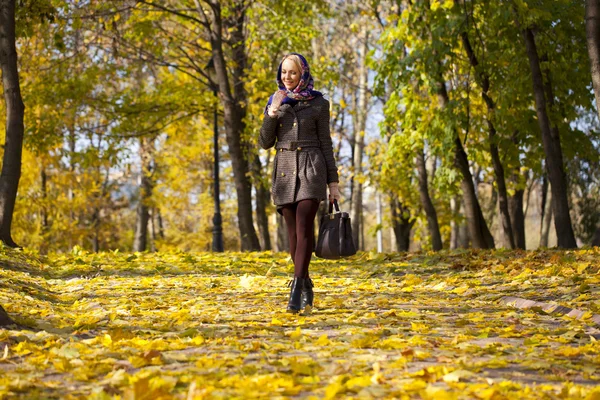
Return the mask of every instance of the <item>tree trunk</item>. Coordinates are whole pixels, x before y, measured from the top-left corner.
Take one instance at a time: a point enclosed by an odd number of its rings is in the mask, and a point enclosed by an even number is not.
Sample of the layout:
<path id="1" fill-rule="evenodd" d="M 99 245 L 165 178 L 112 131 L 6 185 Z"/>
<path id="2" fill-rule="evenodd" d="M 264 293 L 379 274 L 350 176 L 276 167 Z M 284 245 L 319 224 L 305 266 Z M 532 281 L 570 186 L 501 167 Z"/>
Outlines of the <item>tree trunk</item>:
<path id="1" fill-rule="evenodd" d="M 11 234 L 11 227 L 21 170 L 22 149 L 24 130 L 24 105 L 22 99 L 18 72 L 15 30 L 15 0 L 0 0 L 0 68 L 2 72 L 2 79 L 6 109 L 6 127 L 4 151 L 0 181 L 0 240 L 9 247 L 19 247 L 13 240 Z"/>
<path id="2" fill-rule="evenodd" d="M 137 252 L 142 252 L 147 249 L 148 237 L 148 224 L 150 216 L 149 210 L 153 187 L 152 174 L 153 140 L 145 137 L 140 137 L 140 148 L 141 170 L 139 192 L 139 201 L 137 207 L 137 214 L 136 229 L 134 241 L 133 250 Z"/>
<path id="3" fill-rule="evenodd" d="M 590 61 L 592 79 L 596 102 L 597 111 L 600 119 L 600 0 L 586 0 L 586 29 L 587 45 Z"/>
<path id="4" fill-rule="evenodd" d="M 452 217 L 450 223 L 451 232 L 450 243 L 450 249 L 456 249 L 460 246 L 458 244 L 459 236 L 459 228 L 460 224 L 458 222 L 458 217 L 460 214 L 460 200 L 453 196 L 450 200 L 450 208 Z"/>
<path id="5" fill-rule="evenodd" d="M 160 208 L 156 207 L 155 209 L 158 227 L 158 236 L 162 239 L 164 240 L 165 239 L 164 228 L 163 224 L 162 215 L 160 211 Z"/>
<path id="6" fill-rule="evenodd" d="M 470 248 L 470 244 L 471 242 L 469 236 L 469 232 L 468 227 L 466 223 L 463 223 L 459 225 L 458 247 L 459 248 Z"/>
<path id="7" fill-rule="evenodd" d="M 509 197 L 509 209 L 514 241 L 516 248 L 522 249 L 526 249 L 525 218 L 525 213 L 523 208 L 525 189 L 521 188 L 520 179 L 520 162 L 519 165 L 515 166 L 511 175 L 511 180 L 512 184 L 515 189 L 515 193 Z M 518 148 L 519 144 L 519 131 L 515 130 L 513 133 L 511 138 L 514 145 Z"/>
<path id="8" fill-rule="evenodd" d="M 361 237 L 360 241 L 363 245 L 362 246 L 364 250 L 365 248 L 365 225 L 364 220 L 365 222 L 364 216 L 365 218 L 365 213 L 363 212 L 361 212 L 360 217 L 360 233 Z"/>
<path id="9" fill-rule="evenodd" d="M 96 253 L 100 251 L 100 241 L 99 237 L 100 221 L 100 210 L 98 207 L 94 207 L 91 224 L 92 230 L 92 250 Z"/>
<path id="10" fill-rule="evenodd" d="M 542 73 L 533 31 L 529 28 L 525 28 L 521 31 L 525 42 L 531 70 L 537 117 L 542 136 L 542 141 L 547 164 L 552 193 L 555 228 L 558 240 L 558 246 L 562 248 L 576 248 L 577 246 L 572 226 L 569 210 L 566 175 L 564 171 L 558 127 L 551 128 Z"/>
<path id="11" fill-rule="evenodd" d="M 383 225 L 382 208 L 381 193 L 376 193 L 376 203 L 377 211 L 376 209 L 377 223 L 377 230 L 376 234 L 377 242 L 377 252 L 382 254 L 383 250 Z"/>
<path id="12" fill-rule="evenodd" d="M 396 239 L 396 247 L 398 252 L 405 252 L 409 251 L 410 243 L 410 233 L 416 221 L 416 219 L 410 217 L 410 211 L 404 207 L 402 203 L 394 196 L 390 196 L 390 205 L 392 224 L 393 231 Z"/>
<path id="13" fill-rule="evenodd" d="M 277 241 L 276 239 L 277 247 L 277 252 L 289 252 L 289 239 L 288 235 L 287 230 L 283 216 L 276 212 L 277 226 Z"/>
<path id="14" fill-rule="evenodd" d="M 156 208 L 153 207 L 150 211 L 150 228 L 151 226 L 150 233 L 150 252 L 156 252 L 156 242 L 157 238 L 156 225 L 156 220 L 155 216 Z"/>
<path id="15" fill-rule="evenodd" d="M 438 251 L 442 249 L 443 245 L 440 233 L 438 220 L 436 211 L 430 196 L 428 188 L 428 182 L 427 171 L 424 152 L 422 148 L 417 151 L 416 161 L 418 173 L 419 192 L 421 204 L 425 212 L 428 224 L 428 228 L 431 239 L 433 250 Z"/>
<path id="16" fill-rule="evenodd" d="M 541 223 L 540 240 L 540 247 L 548 248 L 548 243 L 550 227 L 554 208 L 553 206 L 554 198 L 551 191 L 549 192 L 545 201 Z"/>
<path id="17" fill-rule="evenodd" d="M 522 249 L 526 249 L 525 222 L 525 218 L 523 210 L 524 189 L 516 189 L 514 195 L 510 196 L 508 200 L 509 209 L 512 227 L 513 236 L 515 243 L 515 248 Z M 513 179 L 518 180 L 515 176 Z"/>
<path id="18" fill-rule="evenodd" d="M 48 237 L 49 227 L 48 205 L 47 186 L 47 179 L 46 168 L 42 163 L 41 168 L 40 176 L 41 184 L 41 197 L 42 199 L 40 232 L 41 232 L 42 239 L 39 250 L 42 255 L 47 254 L 49 241 L 51 239 Z"/>
<path id="19" fill-rule="evenodd" d="M 69 225 L 71 228 L 68 234 L 68 247 L 69 249 L 73 248 L 74 244 L 74 235 L 72 231 L 75 226 L 75 219 L 74 202 L 75 198 L 74 193 L 75 181 L 75 146 L 76 142 L 75 133 L 75 129 L 72 122 L 68 127 L 69 131 L 68 141 L 69 147 L 69 185 L 67 195 L 69 207 Z"/>
<path id="20" fill-rule="evenodd" d="M 47 204 L 47 176 L 45 166 L 41 165 L 41 170 L 40 176 L 41 182 L 41 194 L 43 205 L 41 211 L 41 230 L 43 234 L 46 233 L 49 227 Z"/>
<path id="21" fill-rule="evenodd" d="M 245 126 L 246 105 L 248 101 L 244 85 L 247 56 L 245 46 L 245 33 L 244 29 L 245 9 L 243 4 L 237 4 L 229 10 L 230 15 L 226 21 L 222 20 L 220 3 L 216 2 L 213 7 L 214 19 L 211 24 L 210 39 L 217 84 L 219 89 L 219 96 L 223 105 L 224 121 L 227 142 L 231 159 L 237 198 L 238 209 L 237 214 L 241 240 L 241 251 L 260 251 L 260 246 L 253 222 L 252 198 L 251 191 L 252 187 L 249 175 L 249 162 L 247 157 L 249 144 L 246 140 L 242 138 Z M 228 42 L 232 44 L 232 56 L 233 66 L 231 74 L 225 61 L 223 45 L 223 29 L 228 31 L 229 38 Z M 230 77 L 233 82 L 230 86 Z M 222 27 L 225 21 L 226 26 Z"/>
<path id="22" fill-rule="evenodd" d="M 508 200 L 509 204 L 509 209 L 512 227 L 513 236 L 515 243 L 515 248 L 522 249 L 526 249 L 525 222 L 525 218 L 523 210 L 524 189 L 516 189 L 514 195 L 510 196 Z"/>
<path id="23" fill-rule="evenodd" d="M 600 227 L 598 227 L 595 232 L 590 245 L 592 246 L 596 246 L 600 247 Z"/>
<path id="24" fill-rule="evenodd" d="M 469 235 L 473 248 L 486 249 L 490 249 L 495 248 L 494 240 L 489 230 L 485 220 L 476 194 L 474 185 L 469 167 L 467 155 L 459 138 L 455 137 L 455 164 L 462 174 L 463 178 L 461 182 L 461 186 L 463 193 L 463 199 Z"/>
<path id="25" fill-rule="evenodd" d="M 458 134 L 458 132 L 454 132 L 455 158 L 455 165 L 462 175 L 461 187 L 463 194 L 463 200 L 469 233 L 473 248 L 490 249 L 495 247 L 494 240 L 489 230 L 483 215 L 476 193 L 472 175 L 469 166 L 468 158 Z M 441 108 L 445 108 L 450 101 L 445 84 L 440 74 L 437 84 L 437 90 L 438 98 Z"/>
<path id="26" fill-rule="evenodd" d="M 499 207 L 503 231 L 506 243 L 510 249 L 515 248 L 515 243 L 509 210 L 509 202 L 507 193 L 503 166 L 500 159 L 496 137 L 497 133 L 493 122 L 495 106 L 495 103 L 489 95 L 489 90 L 490 82 L 488 73 L 479 66 L 479 62 L 475 53 L 472 48 L 467 31 L 462 31 L 461 36 L 462 42 L 470 62 L 476 73 L 475 75 L 481 88 L 481 95 L 486 104 L 487 110 L 488 139 L 490 152 L 497 185 L 499 200 Z M 455 0 L 456 4 L 459 1 Z"/>
<path id="27" fill-rule="evenodd" d="M 361 225 L 363 208 L 362 189 L 363 176 L 362 171 L 362 163 L 365 143 L 364 138 L 365 133 L 368 102 L 368 69 L 367 64 L 368 42 L 368 34 L 365 29 L 365 38 L 360 56 L 358 70 L 358 92 L 357 101 L 355 105 L 353 126 L 354 134 L 353 169 L 354 173 L 352 181 L 352 198 L 350 214 L 352 227 L 353 238 L 357 249 L 364 249 L 364 244 L 361 235 L 362 228 Z"/>
<path id="28" fill-rule="evenodd" d="M 253 168 L 254 169 L 256 196 L 256 207 L 257 221 L 261 242 L 261 248 L 264 250 L 271 250 L 272 248 L 270 236 L 268 218 L 266 210 L 267 207 L 270 202 L 270 192 L 265 183 L 261 180 L 262 172 L 262 167 L 260 159 L 257 154 L 254 159 Z"/>

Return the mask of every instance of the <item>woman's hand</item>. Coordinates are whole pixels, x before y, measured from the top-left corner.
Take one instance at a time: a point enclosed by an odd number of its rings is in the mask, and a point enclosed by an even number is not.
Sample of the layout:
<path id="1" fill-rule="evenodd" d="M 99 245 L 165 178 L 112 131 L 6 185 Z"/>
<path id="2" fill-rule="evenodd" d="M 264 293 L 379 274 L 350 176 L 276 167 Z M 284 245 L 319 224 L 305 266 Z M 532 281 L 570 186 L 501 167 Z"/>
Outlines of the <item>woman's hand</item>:
<path id="1" fill-rule="evenodd" d="M 268 109 L 268 115 L 273 118 L 277 116 L 278 114 L 279 107 L 280 107 L 287 94 L 284 90 L 278 90 L 273 96 L 273 98 L 271 104 Z"/>
<path id="2" fill-rule="evenodd" d="M 332 182 L 328 184 L 329 188 L 329 201 L 332 202 L 335 200 L 339 203 L 341 199 L 341 196 L 339 190 L 339 183 L 337 182 Z"/>

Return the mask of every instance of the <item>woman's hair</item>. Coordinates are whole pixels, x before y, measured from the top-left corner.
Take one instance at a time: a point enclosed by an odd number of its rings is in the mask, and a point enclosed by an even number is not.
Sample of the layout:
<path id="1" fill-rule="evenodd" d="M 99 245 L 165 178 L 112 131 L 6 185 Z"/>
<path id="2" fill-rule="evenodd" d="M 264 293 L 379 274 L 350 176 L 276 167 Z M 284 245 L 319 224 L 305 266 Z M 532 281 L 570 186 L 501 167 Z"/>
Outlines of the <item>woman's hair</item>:
<path id="1" fill-rule="evenodd" d="M 300 76 L 302 75 L 303 71 L 302 65 L 303 65 L 301 60 L 298 55 L 292 54 L 285 56 L 283 60 L 282 59 L 282 63 L 287 59 L 293 61 L 297 69 Z"/>

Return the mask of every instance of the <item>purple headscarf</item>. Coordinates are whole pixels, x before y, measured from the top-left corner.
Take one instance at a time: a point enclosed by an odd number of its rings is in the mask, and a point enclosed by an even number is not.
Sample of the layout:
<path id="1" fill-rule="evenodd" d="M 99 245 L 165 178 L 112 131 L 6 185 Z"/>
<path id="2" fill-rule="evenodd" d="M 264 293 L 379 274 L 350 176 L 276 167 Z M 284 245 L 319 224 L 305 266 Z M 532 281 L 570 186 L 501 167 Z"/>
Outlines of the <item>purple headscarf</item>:
<path id="1" fill-rule="evenodd" d="M 279 90 L 282 90 L 286 92 L 286 96 L 282 102 L 282 104 L 289 104 L 292 106 L 296 104 L 300 101 L 307 101 L 323 95 L 321 92 L 313 90 L 314 84 L 314 80 L 310 72 L 310 68 L 306 59 L 301 55 L 297 53 L 290 53 L 283 57 L 278 68 L 277 75 L 277 82 Z M 298 56 L 302 64 L 302 71 L 299 83 L 293 90 L 288 90 L 285 86 L 281 78 L 283 61 L 290 55 L 294 55 Z M 265 114 L 267 114 L 267 108 L 272 104 L 273 95 L 271 95 L 265 108 Z"/>

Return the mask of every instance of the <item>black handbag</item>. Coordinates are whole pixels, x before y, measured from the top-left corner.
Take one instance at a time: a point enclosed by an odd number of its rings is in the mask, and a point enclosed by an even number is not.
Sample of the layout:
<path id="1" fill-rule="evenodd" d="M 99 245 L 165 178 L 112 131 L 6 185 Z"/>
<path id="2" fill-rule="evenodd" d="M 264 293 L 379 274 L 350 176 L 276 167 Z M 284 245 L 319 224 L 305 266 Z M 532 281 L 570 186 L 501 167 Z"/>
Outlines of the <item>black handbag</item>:
<path id="1" fill-rule="evenodd" d="M 346 212 L 341 212 L 338 204 L 336 200 L 329 203 L 329 213 L 321 217 L 318 239 L 315 250 L 315 255 L 320 258 L 329 259 L 338 259 L 351 256 L 356 254 L 356 247 L 353 240 L 350 215 Z M 335 205 L 336 212 L 332 212 Z"/>

